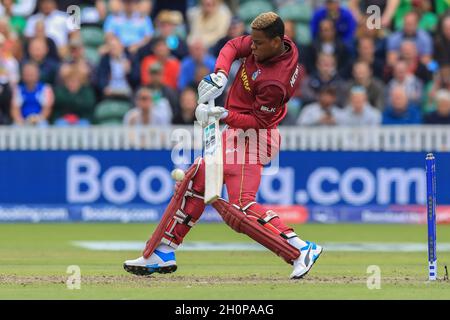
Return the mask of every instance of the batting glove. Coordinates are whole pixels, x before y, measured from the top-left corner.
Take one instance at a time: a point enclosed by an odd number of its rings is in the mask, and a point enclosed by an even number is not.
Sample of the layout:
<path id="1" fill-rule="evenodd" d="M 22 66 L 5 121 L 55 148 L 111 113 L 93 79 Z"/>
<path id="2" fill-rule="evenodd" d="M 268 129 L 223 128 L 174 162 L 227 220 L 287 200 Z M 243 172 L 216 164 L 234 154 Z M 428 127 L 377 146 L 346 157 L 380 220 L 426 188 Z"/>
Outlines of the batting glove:
<path id="1" fill-rule="evenodd" d="M 228 80 L 226 75 L 221 72 L 213 73 L 208 75 L 203 78 L 199 85 L 198 90 L 199 100 L 198 98 L 198 103 L 206 103 L 211 100 L 218 98 L 223 92 L 227 84 Z"/>
<path id="2" fill-rule="evenodd" d="M 207 105 L 203 104 L 199 104 L 195 111 L 195 115 L 197 120 L 202 126 L 206 126 L 208 124 L 210 116 L 220 120 L 221 119 L 225 119 L 228 115 L 228 110 L 222 107 L 210 107 Z"/>

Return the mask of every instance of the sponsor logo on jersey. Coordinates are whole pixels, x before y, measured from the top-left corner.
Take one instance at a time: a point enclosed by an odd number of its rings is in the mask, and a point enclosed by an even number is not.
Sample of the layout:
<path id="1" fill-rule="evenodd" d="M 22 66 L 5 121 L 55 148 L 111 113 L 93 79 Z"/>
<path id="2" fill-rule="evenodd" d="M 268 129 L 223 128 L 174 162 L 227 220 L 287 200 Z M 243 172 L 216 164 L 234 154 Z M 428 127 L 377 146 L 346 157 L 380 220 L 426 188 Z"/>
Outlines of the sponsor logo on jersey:
<path id="1" fill-rule="evenodd" d="M 261 106 L 260 110 L 264 112 L 274 113 L 276 112 L 276 108 L 275 107 L 271 108 L 268 107 L 263 105 L 264 106 Z"/>
<path id="2" fill-rule="evenodd" d="M 297 66 L 294 73 L 291 78 L 290 81 L 291 88 L 292 87 L 294 87 L 294 85 L 298 77 L 299 73 L 299 67 L 297 64 Z"/>
<path id="3" fill-rule="evenodd" d="M 257 77 L 258 77 L 261 72 L 261 70 L 259 69 L 253 73 L 252 76 L 252 80 L 255 81 Z"/>
<path id="4" fill-rule="evenodd" d="M 245 90 L 249 92 L 251 92 L 248 76 L 244 66 L 243 65 L 242 70 L 240 76 Z"/>

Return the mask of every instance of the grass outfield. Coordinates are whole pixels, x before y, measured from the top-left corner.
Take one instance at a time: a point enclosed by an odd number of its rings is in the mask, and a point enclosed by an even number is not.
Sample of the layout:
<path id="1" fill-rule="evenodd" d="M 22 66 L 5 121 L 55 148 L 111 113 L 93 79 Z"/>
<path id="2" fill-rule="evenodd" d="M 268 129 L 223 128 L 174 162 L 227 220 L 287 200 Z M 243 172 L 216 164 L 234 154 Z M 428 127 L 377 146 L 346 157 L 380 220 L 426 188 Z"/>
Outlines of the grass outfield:
<path id="1" fill-rule="evenodd" d="M 92 251 L 74 246 L 71 241 L 145 241 L 155 225 L 135 224 L 2 224 L 0 228 L 0 299 L 450 299 L 450 281 L 427 282 L 427 252 L 327 252 L 327 248 L 311 271 L 302 281 L 292 281 L 288 279 L 291 267 L 269 252 L 248 251 L 244 252 L 193 252 L 181 251 L 177 253 L 178 272 L 168 275 L 157 275 L 146 278 L 130 275 L 123 270 L 122 263 L 125 259 L 136 258 L 140 251 Z M 296 230 L 302 237 L 319 243 L 348 242 L 409 242 L 425 244 L 427 235 L 426 226 L 408 225 L 307 225 L 296 226 Z M 251 241 L 245 236 L 236 233 L 223 224 L 199 224 L 189 234 L 185 241 L 241 242 Z M 66 270 L 69 265 L 78 265 L 81 269 L 81 290 L 67 290 L 66 285 L 67 275 Z M 366 287 L 368 265 L 378 265 L 381 270 L 381 290 L 371 290 Z M 450 243 L 450 226 L 438 226 L 438 243 Z M 450 264 L 450 252 L 438 252 L 439 278 L 443 276 L 444 264 Z"/>

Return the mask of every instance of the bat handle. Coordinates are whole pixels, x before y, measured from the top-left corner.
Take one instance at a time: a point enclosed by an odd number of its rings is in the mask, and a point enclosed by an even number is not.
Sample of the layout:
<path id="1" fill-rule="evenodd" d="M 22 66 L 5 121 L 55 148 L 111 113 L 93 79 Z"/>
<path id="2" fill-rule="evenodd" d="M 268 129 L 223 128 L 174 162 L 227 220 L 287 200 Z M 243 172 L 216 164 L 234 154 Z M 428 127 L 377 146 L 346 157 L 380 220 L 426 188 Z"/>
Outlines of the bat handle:
<path id="1" fill-rule="evenodd" d="M 208 101 L 208 107 L 211 108 L 215 107 L 215 101 L 216 100 L 212 99 Z M 213 117 L 209 117 L 209 123 L 213 122 L 216 119 Z"/>

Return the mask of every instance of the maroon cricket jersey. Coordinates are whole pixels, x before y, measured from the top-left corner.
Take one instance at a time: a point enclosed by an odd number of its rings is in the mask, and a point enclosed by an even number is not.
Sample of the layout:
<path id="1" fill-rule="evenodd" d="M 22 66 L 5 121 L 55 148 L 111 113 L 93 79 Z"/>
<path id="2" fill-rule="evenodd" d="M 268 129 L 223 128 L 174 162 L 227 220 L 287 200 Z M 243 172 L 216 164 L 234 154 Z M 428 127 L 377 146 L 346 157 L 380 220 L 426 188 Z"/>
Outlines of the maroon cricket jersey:
<path id="1" fill-rule="evenodd" d="M 221 69 L 228 73 L 233 62 L 238 59 L 242 59 L 242 64 L 230 89 L 226 103 L 225 108 L 229 110 L 229 115 L 224 121 L 230 128 L 243 129 L 275 129 L 287 113 L 286 104 L 297 88 L 301 70 L 298 64 L 298 50 L 293 42 L 285 35 L 284 42 L 287 49 L 284 53 L 263 62 L 256 62 L 251 50 L 252 40 L 250 36 L 243 36 L 228 41 L 221 51 L 216 63 L 216 72 Z"/>

